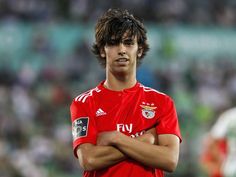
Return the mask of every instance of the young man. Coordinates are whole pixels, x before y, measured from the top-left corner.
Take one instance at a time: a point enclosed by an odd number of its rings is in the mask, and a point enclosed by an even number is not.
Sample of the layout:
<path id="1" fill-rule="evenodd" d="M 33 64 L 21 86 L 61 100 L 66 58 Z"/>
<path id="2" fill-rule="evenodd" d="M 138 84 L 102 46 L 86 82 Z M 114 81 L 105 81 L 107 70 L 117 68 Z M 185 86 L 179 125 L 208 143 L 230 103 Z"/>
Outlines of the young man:
<path id="1" fill-rule="evenodd" d="M 71 105 L 71 115 L 74 153 L 84 171 L 84 176 L 103 177 L 155 177 L 163 177 L 163 171 L 173 172 L 177 165 L 179 153 L 179 146 L 181 139 L 177 116 L 174 104 L 170 97 L 153 89 L 144 86 L 136 80 L 136 72 L 137 66 L 148 50 L 146 31 L 142 23 L 135 18 L 125 10 L 114 9 L 110 9 L 98 20 L 95 31 L 95 35 L 96 41 L 93 47 L 93 51 L 106 72 L 106 80 L 100 83 L 97 87 L 77 96 L 73 101 Z"/>

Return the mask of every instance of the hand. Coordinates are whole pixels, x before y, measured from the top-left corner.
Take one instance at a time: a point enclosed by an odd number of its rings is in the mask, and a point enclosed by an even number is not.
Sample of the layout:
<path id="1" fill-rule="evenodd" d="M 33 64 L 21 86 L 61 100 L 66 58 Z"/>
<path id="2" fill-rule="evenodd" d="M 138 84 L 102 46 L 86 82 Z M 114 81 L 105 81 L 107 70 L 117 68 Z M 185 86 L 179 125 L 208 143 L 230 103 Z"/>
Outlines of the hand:
<path id="1" fill-rule="evenodd" d="M 114 141 L 122 135 L 120 132 L 116 131 L 109 131 L 105 132 L 99 133 L 97 140 L 97 145 L 107 146 L 109 145 L 113 145 Z"/>
<path id="2" fill-rule="evenodd" d="M 138 138 L 140 139 L 138 140 L 151 144 L 157 144 L 158 142 L 158 137 L 156 133 L 156 128 L 154 127 L 150 129 L 145 132 L 145 134 L 144 134 Z"/>
<path id="3" fill-rule="evenodd" d="M 149 133 L 153 135 L 156 135 L 156 128 L 154 127 L 149 129 L 144 133 Z"/>

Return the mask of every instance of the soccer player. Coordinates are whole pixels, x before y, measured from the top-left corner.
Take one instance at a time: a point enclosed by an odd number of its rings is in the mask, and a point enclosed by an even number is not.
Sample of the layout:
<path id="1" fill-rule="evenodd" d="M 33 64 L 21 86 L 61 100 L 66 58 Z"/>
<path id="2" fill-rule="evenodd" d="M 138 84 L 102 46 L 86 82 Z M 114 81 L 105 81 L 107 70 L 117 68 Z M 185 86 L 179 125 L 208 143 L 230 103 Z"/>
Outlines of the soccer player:
<path id="1" fill-rule="evenodd" d="M 222 113 L 213 126 L 207 138 L 208 143 L 202 155 L 202 163 L 204 170 L 208 173 L 210 177 L 235 177 L 236 175 L 236 108 L 232 108 L 228 110 L 227 110 L 223 113 Z"/>
<path id="2" fill-rule="evenodd" d="M 163 177 L 163 171 L 173 172 L 177 165 L 179 154 L 179 145 L 181 141 L 181 136 L 179 128 L 177 115 L 173 100 L 168 96 L 153 89 L 145 86 L 138 82 L 136 78 L 136 70 L 149 48 L 148 46 L 145 26 L 126 10 L 114 9 L 109 9 L 98 21 L 95 30 L 95 42 L 93 46 L 93 51 L 100 63 L 105 69 L 106 79 L 93 89 L 81 94 L 74 99 L 70 107 L 72 124 L 73 144 L 74 153 L 84 171 L 84 177 Z"/>

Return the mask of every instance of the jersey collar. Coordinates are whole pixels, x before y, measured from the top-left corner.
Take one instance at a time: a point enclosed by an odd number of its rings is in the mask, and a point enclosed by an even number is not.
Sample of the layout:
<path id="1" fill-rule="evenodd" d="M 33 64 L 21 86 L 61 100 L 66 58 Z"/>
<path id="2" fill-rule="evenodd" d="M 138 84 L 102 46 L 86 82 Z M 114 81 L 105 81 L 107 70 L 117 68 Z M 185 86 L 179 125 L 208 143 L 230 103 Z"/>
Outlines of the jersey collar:
<path id="1" fill-rule="evenodd" d="M 115 94 L 116 93 L 120 94 L 119 93 L 129 92 L 133 92 L 137 91 L 141 84 L 138 82 L 136 82 L 136 83 L 133 87 L 125 89 L 120 91 L 116 91 L 105 88 L 104 85 L 105 80 L 101 82 L 98 86 L 99 89 L 107 92 L 114 93 Z"/>

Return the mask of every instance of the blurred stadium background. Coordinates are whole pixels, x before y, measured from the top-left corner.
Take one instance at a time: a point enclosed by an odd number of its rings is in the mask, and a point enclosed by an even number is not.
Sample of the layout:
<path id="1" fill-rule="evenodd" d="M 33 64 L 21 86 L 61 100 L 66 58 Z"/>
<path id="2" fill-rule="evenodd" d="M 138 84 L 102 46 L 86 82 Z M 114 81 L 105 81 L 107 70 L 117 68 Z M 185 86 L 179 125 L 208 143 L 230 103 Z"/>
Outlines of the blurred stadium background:
<path id="1" fill-rule="evenodd" d="M 104 77 L 104 73 L 91 53 L 90 48 L 94 40 L 94 27 L 97 17 L 109 8 L 114 7 L 126 8 L 143 20 L 148 29 L 148 35 L 151 49 L 138 72 L 138 79 L 145 84 L 171 95 L 176 102 L 183 138 L 179 163 L 177 170 L 167 176 L 182 177 L 206 177 L 200 166 L 199 155 L 202 150 L 204 136 L 221 112 L 226 109 L 235 105 L 236 97 L 236 32 L 235 28 L 236 20 L 236 0 L 114 0 L 110 1 L 102 0 L 0 0 L 0 177 L 76 177 L 80 176 L 81 169 L 73 156 L 69 109 L 72 98 L 84 91 L 97 85 Z"/>

